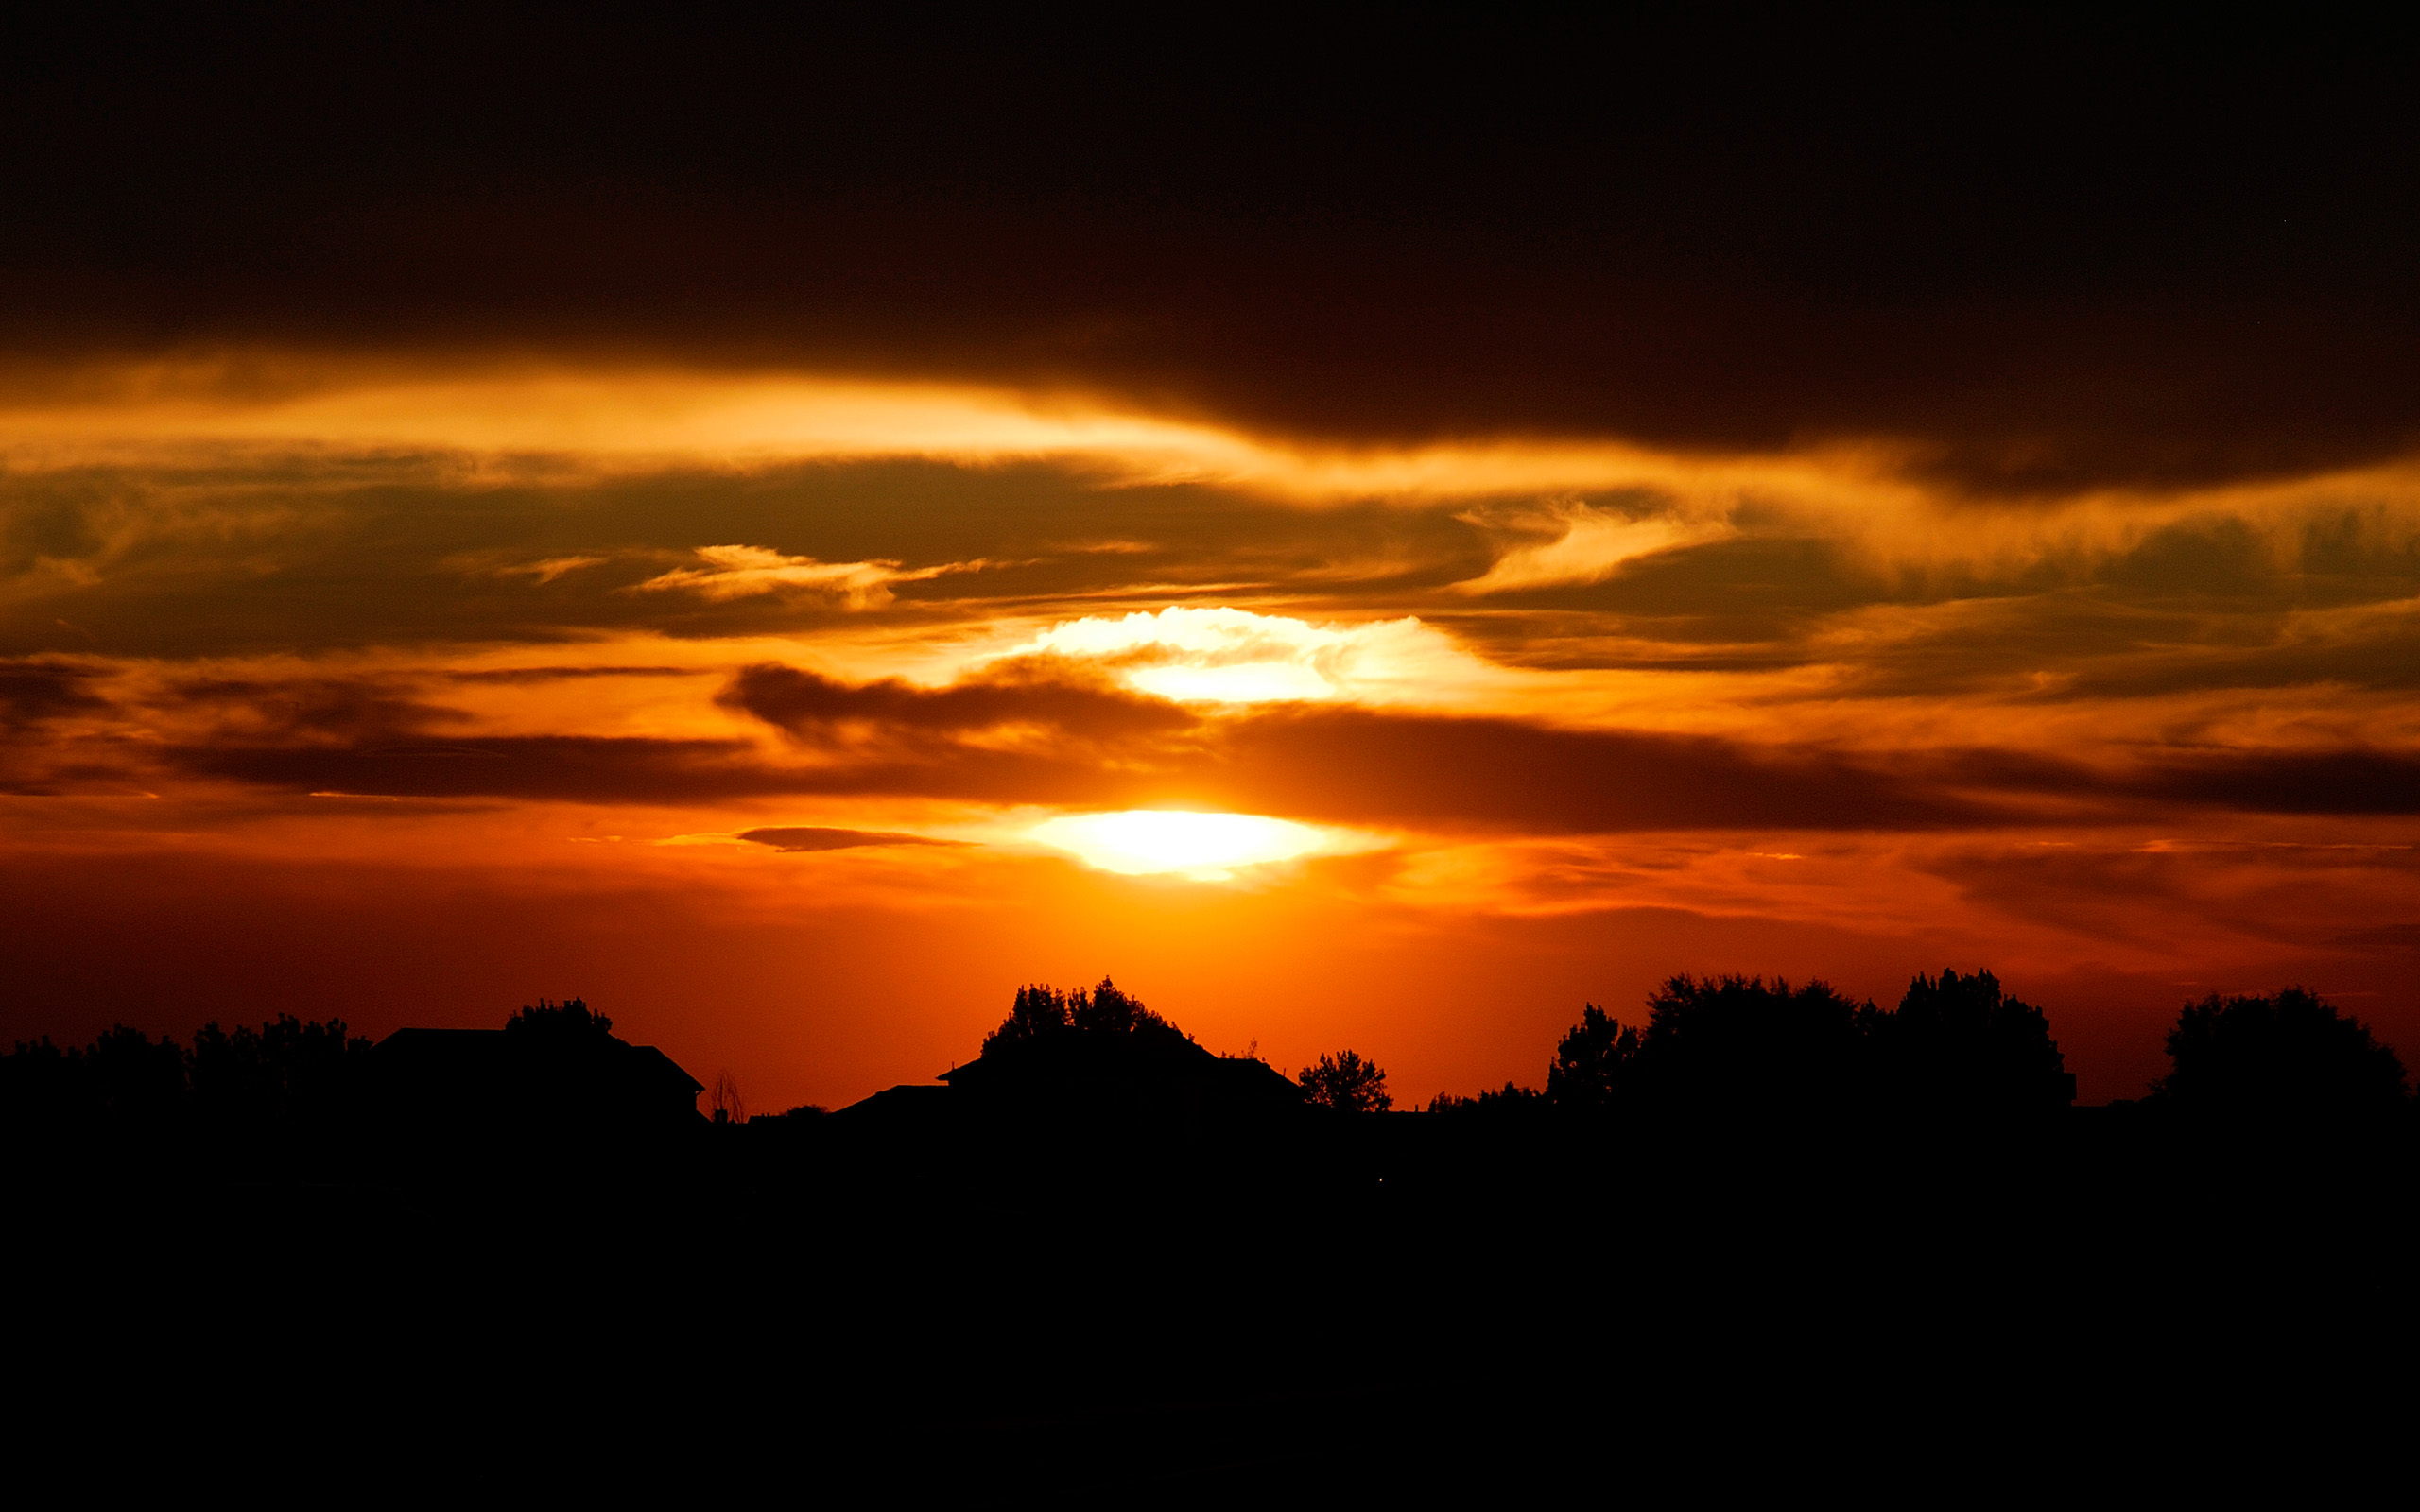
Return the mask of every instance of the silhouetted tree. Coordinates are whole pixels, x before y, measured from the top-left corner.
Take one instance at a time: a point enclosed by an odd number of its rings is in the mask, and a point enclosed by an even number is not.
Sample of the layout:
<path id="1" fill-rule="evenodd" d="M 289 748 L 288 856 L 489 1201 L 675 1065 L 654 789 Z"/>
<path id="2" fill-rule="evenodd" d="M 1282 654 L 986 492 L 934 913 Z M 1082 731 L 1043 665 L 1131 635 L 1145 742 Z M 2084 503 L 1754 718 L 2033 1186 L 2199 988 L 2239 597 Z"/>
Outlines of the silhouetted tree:
<path id="1" fill-rule="evenodd" d="M 1070 1026 L 1067 995 L 1046 985 L 1036 984 L 1018 988 L 1011 1014 L 1000 1025 L 985 1037 L 981 1048 L 987 1052 L 996 1043 L 1014 1043 L 1063 1031 Z"/>
<path id="2" fill-rule="evenodd" d="M 75 1050 L 59 1047 L 45 1035 L 36 1041 L 17 1041 L 8 1055 L 0 1057 L 0 1118 L 26 1129 L 51 1126 L 82 1113 L 84 1098 L 80 1079 L 80 1058 Z"/>
<path id="3" fill-rule="evenodd" d="M 1134 1036 L 1189 1043 L 1191 1038 L 1105 977 L 1093 988 L 1080 988 L 1063 993 L 1044 983 L 1019 988 L 1010 1016 L 982 1040 L 982 1053 L 1040 1040 L 1067 1031 L 1088 1036 Z"/>
<path id="4" fill-rule="evenodd" d="M 1638 1032 L 1610 1018 L 1600 1007 L 1587 1004 L 1581 1022 L 1564 1035 L 1549 1064 L 1544 1096 L 1557 1109 L 1570 1111 L 1599 1111 L 1617 1105 L 1634 1091 L 1640 1047 Z"/>
<path id="5" fill-rule="evenodd" d="M 1857 1105 L 1865 1080 L 1858 1005 L 1820 980 L 1794 988 L 1787 980 L 1729 976 L 1700 979 L 1685 974 L 1671 977 L 1649 1000 L 1650 1019 L 1637 1051 L 1636 1074 L 1642 1091 L 1670 1106 L 1722 1110 L 1733 1114 L 1799 1112 Z"/>
<path id="6" fill-rule="evenodd" d="M 727 1069 L 717 1073 L 708 1093 L 712 1123 L 719 1125 L 737 1124 L 747 1122 L 745 1103 L 736 1078 Z"/>
<path id="7" fill-rule="evenodd" d="M 354 1078 L 372 1046 L 369 1039 L 350 1036 L 342 1020 L 307 1022 L 282 1014 L 257 1030 L 241 1024 L 225 1031 L 214 1021 L 196 1033 L 188 1058 L 190 1083 L 197 1103 L 206 1114 L 255 1122 L 287 1119 L 306 1111 L 324 1111 L 350 1094 Z"/>
<path id="8" fill-rule="evenodd" d="M 56 1046 L 45 1037 L 32 1043 L 18 1042 L 0 1069 L 0 1090 L 5 1090 L 9 1119 L 16 1123 L 158 1128 L 179 1118 L 186 1108 L 189 1092 L 185 1054 L 171 1038 L 154 1041 L 141 1032 L 119 1023 L 82 1048 Z"/>
<path id="9" fill-rule="evenodd" d="M 1386 1074 L 1381 1068 L 1348 1049 L 1332 1056 L 1322 1054 L 1315 1065 L 1305 1070 L 1299 1078 L 1306 1104 L 1344 1112 L 1375 1112 L 1390 1109 L 1392 1100 L 1386 1089 Z"/>
<path id="10" fill-rule="evenodd" d="M 505 1032 L 536 1042 L 599 1042 L 612 1040 L 612 1019 L 591 1011 L 580 998 L 574 998 L 558 1005 L 542 998 L 536 1005 L 524 1005 L 508 1019 Z"/>
<path id="11" fill-rule="evenodd" d="M 162 1156 L 182 1156 L 191 1101 L 183 1054 L 172 1039 L 153 1040 L 139 1031 L 118 1024 L 83 1048 L 59 1047 L 47 1040 L 19 1044 L 0 1061 L 0 1121 L 15 1161 L 11 1174 L 21 1180 L 39 1174 L 28 1162 L 60 1162 L 60 1170 L 89 1160 L 133 1160 L 121 1174 L 164 1171 Z"/>
<path id="12" fill-rule="evenodd" d="M 229 1031 L 214 1021 L 196 1033 L 190 1050 L 164 1037 L 157 1040 L 124 1025 L 115 1025 L 84 1049 L 56 1047 L 46 1037 L 0 1058 L 0 1095 L 12 1118 L 161 1130 L 199 1113 L 203 1129 L 224 1134 L 265 1134 L 337 1114 L 357 1091 L 356 1079 L 372 1042 L 350 1035 L 342 1022 L 310 1022 L 283 1015 L 256 1029 L 240 1024 Z"/>
<path id="13" fill-rule="evenodd" d="M 151 1121 L 171 1117 L 182 1105 L 188 1085 L 183 1051 L 165 1036 L 154 1042 L 140 1031 L 120 1024 L 100 1035 L 83 1056 L 95 1108 L 108 1118 Z"/>
<path id="14" fill-rule="evenodd" d="M 562 1150 L 584 1149 L 581 1160 L 630 1135 L 629 1105 L 617 1091 L 642 1059 L 633 1059 L 634 1048 L 612 1033 L 614 1021 L 575 997 L 557 1005 L 543 999 L 513 1013 L 505 1022 L 503 1060 L 480 1075 L 503 1076 L 512 1091 L 510 1108 L 493 1091 L 479 1093 L 484 1117 L 499 1120 L 497 1137 L 532 1149 L 551 1142 Z"/>
<path id="15" fill-rule="evenodd" d="M 1431 1098 L 1427 1109 L 1431 1113 L 1495 1119 L 1523 1117 L 1547 1106 L 1547 1095 L 1536 1090 L 1519 1086 L 1508 1079 L 1501 1089 L 1483 1090 L 1474 1096 L 1466 1097 L 1443 1092 Z"/>
<path id="16" fill-rule="evenodd" d="M 2040 1009 L 2005 994 L 1988 971 L 1963 977 L 1945 968 L 1938 978 L 1916 974 L 1895 1011 L 1864 1010 L 1858 1016 L 1872 1053 L 1876 1094 L 1894 1104 L 1940 1112 L 2001 1113 L 2068 1107 L 2074 1096 L 2074 1081 Z"/>
<path id="17" fill-rule="evenodd" d="M 2376 1115 L 2394 1111 L 2405 1100 L 2405 1070 L 2393 1049 L 2377 1041 L 2368 1027 L 2301 988 L 2291 988 L 2272 996 L 2209 997 L 2186 1006 L 2166 1040 L 2172 1072 L 2152 1089 L 2157 1101 L 2183 1109 L 2236 1117 L 2259 1116 L 2295 1118 Z"/>
<path id="18" fill-rule="evenodd" d="M 1100 983 L 1089 992 L 1080 989 L 1070 995 L 1068 1005 L 1070 1026 L 1080 1031 L 1094 1033 L 1131 1033 L 1170 1028 L 1167 1022 L 1147 1008 L 1141 1001 L 1121 991 L 1106 974 Z"/>

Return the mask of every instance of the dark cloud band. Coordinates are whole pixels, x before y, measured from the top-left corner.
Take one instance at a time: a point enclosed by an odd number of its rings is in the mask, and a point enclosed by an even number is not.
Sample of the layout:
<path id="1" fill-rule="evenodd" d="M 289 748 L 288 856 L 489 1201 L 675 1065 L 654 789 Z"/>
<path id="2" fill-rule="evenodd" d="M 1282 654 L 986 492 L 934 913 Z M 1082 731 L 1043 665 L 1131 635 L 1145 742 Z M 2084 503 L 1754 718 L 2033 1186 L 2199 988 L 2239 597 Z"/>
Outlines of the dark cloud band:
<path id="1" fill-rule="evenodd" d="M 2295 815 L 2420 815 L 2420 755 L 2388 749 L 2191 751 L 2098 765 L 2006 750 L 1860 751 L 1638 731 L 1570 730 L 1520 721 L 1299 704 L 1210 713 L 1139 696 L 1042 680 L 925 688 L 896 681 L 856 684 L 768 664 L 738 673 L 722 697 L 791 735 L 792 749 L 774 753 L 745 740 L 543 736 L 362 742 L 327 738 L 169 747 L 147 754 L 186 774 L 290 791 L 682 806 L 775 796 L 861 795 L 1084 808 L 1205 807 L 1355 825 L 1539 833 L 1762 829 L 1902 832 L 2122 821 L 2204 810 Z M 767 843 L 822 832 L 765 830 L 748 835 Z"/>
<path id="2" fill-rule="evenodd" d="M 849 849 L 895 846 L 950 846 L 957 842 L 895 832 L 874 832 L 825 827 L 768 827 L 741 832 L 737 839 L 769 847 L 783 852 L 814 852 Z"/>
<path id="3" fill-rule="evenodd" d="M 2126 30 L 2067 20 L 1607 18 L 1392 26 L 1379 51 L 1360 26 L 1165 46 L 1140 33 L 815 19 L 746 32 L 455 18 L 437 10 L 406 27 L 291 13 L 189 12 L 133 28 L 62 12 L 0 38 L 0 137 L 12 204 L 0 234 L 0 346 L 33 358 L 264 342 L 350 352 L 500 347 L 1115 389 L 1285 434 L 1359 441 L 1493 432 L 1614 434 L 1685 449 L 1773 450 L 1815 437 L 1889 437 L 1965 487 L 2017 490 L 2322 468 L 2408 448 L 2415 433 L 2419 148 L 2398 112 L 2414 83 L 2409 49 L 2349 36 L 2340 16 L 2298 39 L 2273 24 Z"/>

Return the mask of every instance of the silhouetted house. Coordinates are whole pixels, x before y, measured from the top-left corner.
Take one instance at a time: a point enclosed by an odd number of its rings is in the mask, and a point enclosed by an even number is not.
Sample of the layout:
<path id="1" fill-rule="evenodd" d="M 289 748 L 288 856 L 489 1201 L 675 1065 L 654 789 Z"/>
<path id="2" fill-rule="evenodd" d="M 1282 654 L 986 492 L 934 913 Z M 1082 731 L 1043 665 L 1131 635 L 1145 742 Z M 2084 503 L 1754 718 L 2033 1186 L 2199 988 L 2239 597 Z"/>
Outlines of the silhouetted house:
<path id="1" fill-rule="evenodd" d="M 380 1116 L 391 1136 L 439 1153 L 505 1143 L 618 1156 L 691 1132 L 705 1122 L 695 1107 L 703 1085 L 653 1046 L 631 1045 L 604 1033 L 579 1037 L 517 1034 L 503 1030 L 405 1028 L 389 1035 L 371 1054 Z"/>
<path id="2" fill-rule="evenodd" d="M 946 1085 L 898 1084 L 839 1109 L 830 1115 L 836 1126 L 853 1135 L 867 1134 L 877 1136 L 927 1128 L 939 1119 L 946 1117 L 953 1105 Z"/>
<path id="3" fill-rule="evenodd" d="M 1258 1059 L 1219 1057 L 1175 1033 L 1088 1033 L 1072 1031 L 993 1045 L 976 1060 L 942 1074 L 941 1079 L 970 1103 L 1003 1110 L 1046 1108 L 1080 1109 L 1095 1115 L 1150 1116 L 1174 1113 L 1190 1120 L 1245 1117 L 1300 1108 L 1302 1094 L 1295 1083 Z"/>
<path id="4" fill-rule="evenodd" d="M 837 1131 L 884 1141 L 979 1138 L 1005 1125 L 1043 1126 L 1093 1143 L 1102 1137 L 1185 1143 L 1236 1137 L 1302 1111 L 1302 1093 L 1296 1084 L 1259 1059 L 1217 1057 L 1177 1033 L 1089 1033 L 1071 1030 L 1029 1040 L 992 1044 L 978 1059 L 942 1074 L 939 1087 L 903 1085 L 889 1089 L 833 1114 Z"/>

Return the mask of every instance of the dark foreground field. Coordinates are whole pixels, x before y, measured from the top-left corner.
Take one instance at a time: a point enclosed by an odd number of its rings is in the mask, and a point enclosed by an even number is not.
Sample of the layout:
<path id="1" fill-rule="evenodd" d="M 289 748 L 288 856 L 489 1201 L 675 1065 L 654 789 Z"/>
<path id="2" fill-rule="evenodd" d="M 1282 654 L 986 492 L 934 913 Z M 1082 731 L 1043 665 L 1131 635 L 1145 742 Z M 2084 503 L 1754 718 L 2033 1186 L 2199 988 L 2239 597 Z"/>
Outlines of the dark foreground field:
<path id="1" fill-rule="evenodd" d="M 1071 1148 L 1066 1128 L 994 1121 L 873 1141 L 822 1120 L 700 1127 L 695 1140 L 608 1166 L 527 1150 L 225 1180 L 103 1150 L 19 1174 L 11 1246 L 25 1442 L 78 1443 L 113 1475 L 301 1494 L 485 1486 L 502 1495 L 648 1486 L 723 1496 L 1026 1487 L 1181 1497 L 1615 1496 L 1629 1491 L 2016 1496 L 2227 1483 L 2311 1488 L 2373 1469 L 2410 1403 L 2413 1164 L 2401 1131 L 2210 1128 L 2126 1108 L 2075 1110 L 2018 1126 L 1496 1127 L 1428 1113 L 1299 1121 L 1215 1143 L 1107 1138 Z"/>

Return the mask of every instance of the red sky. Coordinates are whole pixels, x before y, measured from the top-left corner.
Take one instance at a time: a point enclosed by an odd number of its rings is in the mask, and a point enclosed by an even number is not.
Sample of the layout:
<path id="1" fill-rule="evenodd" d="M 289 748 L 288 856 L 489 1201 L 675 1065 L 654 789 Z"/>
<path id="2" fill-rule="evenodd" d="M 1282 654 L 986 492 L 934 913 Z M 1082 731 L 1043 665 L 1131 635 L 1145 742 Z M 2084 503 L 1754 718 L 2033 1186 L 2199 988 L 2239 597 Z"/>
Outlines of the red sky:
<path id="1" fill-rule="evenodd" d="M 1658 29 L 1225 43 L 1142 77 L 1125 38 L 767 34 L 537 53 L 535 33 L 455 48 L 441 17 L 424 38 L 301 30 L 269 56 L 223 35 L 28 33 L 10 53 L 21 198 L 0 257 L 0 868 L 9 1037 L 338 1013 L 358 1028 L 490 1023 L 540 996 L 579 995 L 703 1077 L 731 1069 L 757 1108 L 843 1102 L 965 1058 L 1020 982 L 1116 979 L 1212 1045 L 1295 1066 L 1348 1044 L 1388 1066 L 1399 1098 L 1540 1077 L 1555 1036 L 1590 1001 L 1626 1015 L 1671 971 L 1779 971 L 1893 1001 L 1913 971 L 1985 967 L 2047 1011 L 2089 1101 L 2138 1092 L 2186 997 L 2308 984 L 2420 1057 L 2420 455 L 2413 453 L 2411 153 L 2371 117 L 2397 94 L 2378 63 L 2234 37 L 2191 59 L 2031 29 L 1740 41 Z"/>

